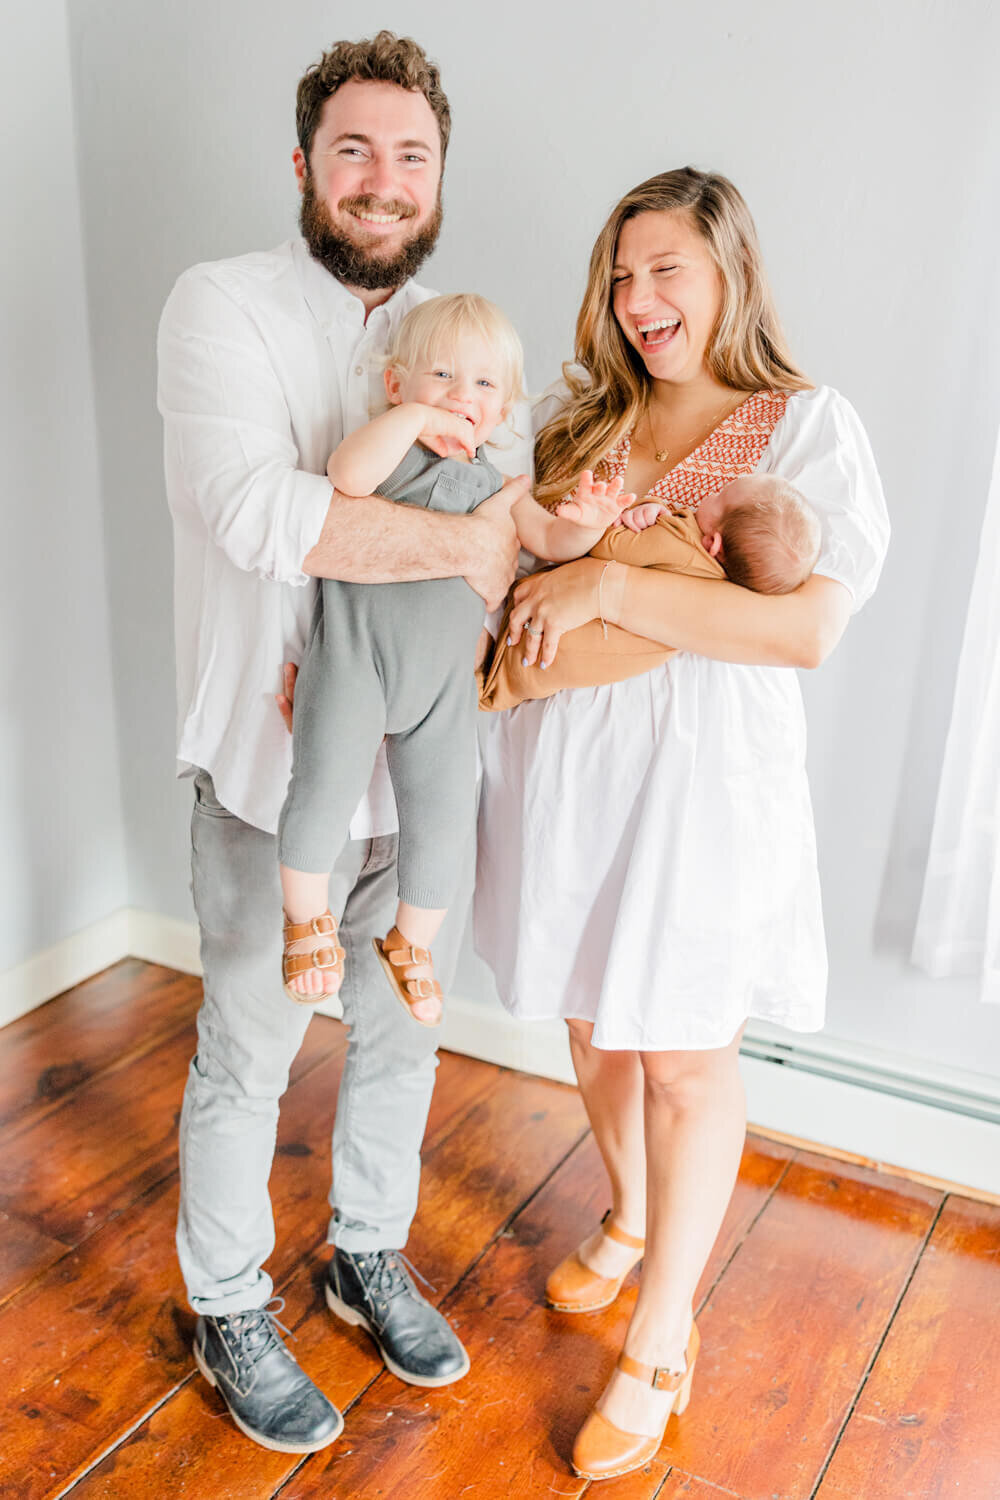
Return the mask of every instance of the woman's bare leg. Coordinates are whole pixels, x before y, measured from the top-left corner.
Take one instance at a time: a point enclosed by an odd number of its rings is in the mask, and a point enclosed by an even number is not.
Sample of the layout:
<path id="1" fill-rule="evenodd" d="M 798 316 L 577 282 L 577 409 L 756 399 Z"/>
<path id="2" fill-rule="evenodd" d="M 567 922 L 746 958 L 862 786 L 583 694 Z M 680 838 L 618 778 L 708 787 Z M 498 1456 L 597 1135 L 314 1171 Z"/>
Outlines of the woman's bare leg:
<path id="1" fill-rule="evenodd" d="M 647 1364 L 683 1371 L 696 1287 L 722 1222 L 736 1180 L 745 1134 L 745 1097 L 737 1059 L 742 1029 L 727 1047 L 706 1052 L 641 1053 L 644 1086 L 647 1175 L 647 1235 L 639 1294 L 623 1347 L 628 1354 Z M 616 1370 L 598 1406 L 609 1421 L 626 1432 L 656 1434 L 660 1429 L 669 1397 Z"/>
<path id="2" fill-rule="evenodd" d="M 587 1114 L 610 1181 L 612 1216 L 620 1228 L 640 1238 L 645 1233 L 646 1175 L 644 1140 L 643 1070 L 637 1052 L 600 1050 L 591 1045 L 592 1024 L 579 1020 L 569 1020 L 568 1024 L 573 1062 Z M 581 1244 L 578 1252 L 583 1263 L 602 1276 L 617 1277 L 632 1264 L 635 1252 L 604 1236 L 598 1229 Z"/>

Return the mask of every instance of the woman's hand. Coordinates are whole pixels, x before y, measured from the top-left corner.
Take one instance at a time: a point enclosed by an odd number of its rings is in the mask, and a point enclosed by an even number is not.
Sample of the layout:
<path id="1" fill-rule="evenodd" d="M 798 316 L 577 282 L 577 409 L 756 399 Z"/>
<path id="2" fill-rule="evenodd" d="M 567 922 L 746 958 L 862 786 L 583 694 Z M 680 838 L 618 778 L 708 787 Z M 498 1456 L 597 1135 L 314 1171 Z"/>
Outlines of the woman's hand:
<path id="1" fill-rule="evenodd" d="M 528 577 L 514 586 L 515 605 L 510 615 L 508 637 L 511 646 L 517 646 L 523 641 L 523 661 L 528 666 L 537 664 L 544 670 L 555 657 L 562 635 L 600 616 L 599 585 L 606 565 L 602 560 L 586 557 Z"/>
<path id="2" fill-rule="evenodd" d="M 633 503 L 636 498 L 634 494 L 622 494 L 623 480 L 619 476 L 609 482 L 595 480 L 592 471 L 587 470 L 582 472 L 575 488 L 567 498 L 554 508 L 554 514 L 561 519 L 570 521 L 588 530 L 595 530 L 602 533 L 618 521 L 624 508 Z"/>

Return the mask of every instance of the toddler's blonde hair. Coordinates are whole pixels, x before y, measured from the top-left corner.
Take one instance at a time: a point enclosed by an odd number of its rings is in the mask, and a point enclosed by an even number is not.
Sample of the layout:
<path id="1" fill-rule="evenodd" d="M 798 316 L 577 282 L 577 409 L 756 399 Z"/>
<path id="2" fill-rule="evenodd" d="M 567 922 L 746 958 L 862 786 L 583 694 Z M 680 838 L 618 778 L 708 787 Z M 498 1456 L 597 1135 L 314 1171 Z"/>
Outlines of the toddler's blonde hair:
<path id="1" fill-rule="evenodd" d="M 524 399 L 523 350 L 519 336 L 505 313 L 494 304 L 478 294 L 451 294 L 430 298 L 410 310 L 401 322 L 387 356 L 387 368 L 408 373 L 424 362 L 451 349 L 462 335 L 469 333 L 478 334 L 498 353 L 503 369 L 506 388 L 505 404 L 507 408 Z"/>
<path id="2" fill-rule="evenodd" d="M 729 580 L 759 593 L 784 594 L 798 588 L 812 573 L 820 552 L 821 528 L 817 515 L 798 490 L 786 481 L 774 476 L 758 476 L 759 498 L 732 507 L 718 523 L 723 545 L 721 560 Z"/>

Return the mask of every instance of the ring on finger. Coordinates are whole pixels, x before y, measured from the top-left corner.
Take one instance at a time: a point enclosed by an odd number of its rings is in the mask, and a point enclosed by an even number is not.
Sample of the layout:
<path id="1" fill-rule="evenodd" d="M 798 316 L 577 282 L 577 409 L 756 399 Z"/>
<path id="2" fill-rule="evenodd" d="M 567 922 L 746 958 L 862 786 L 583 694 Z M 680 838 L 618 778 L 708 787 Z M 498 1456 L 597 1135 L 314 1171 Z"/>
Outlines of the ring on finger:
<path id="1" fill-rule="evenodd" d="M 530 622 L 526 622 L 525 627 L 526 633 L 534 637 L 538 637 L 543 635 L 543 630 L 531 626 Z"/>

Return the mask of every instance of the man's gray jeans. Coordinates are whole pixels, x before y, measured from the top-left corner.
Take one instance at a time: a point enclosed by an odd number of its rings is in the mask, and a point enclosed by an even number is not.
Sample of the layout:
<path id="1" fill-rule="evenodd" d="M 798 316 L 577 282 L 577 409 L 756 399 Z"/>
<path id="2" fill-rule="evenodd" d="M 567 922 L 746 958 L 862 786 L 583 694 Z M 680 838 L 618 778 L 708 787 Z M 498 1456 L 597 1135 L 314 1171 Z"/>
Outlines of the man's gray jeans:
<path id="1" fill-rule="evenodd" d="M 280 975 L 282 906 L 275 837 L 238 820 L 219 804 L 209 774 L 198 772 L 192 825 L 192 885 L 200 932 L 205 995 L 198 1017 L 198 1050 L 190 1066 L 180 1124 L 181 1193 L 177 1237 L 179 1257 L 191 1304 L 200 1314 L 221 1315 L 260 1306 L 272 1296 L 272 1281 L 262 1268 L 276 1243 L 268 1187 L 276 1136 L 279 1101 L 313 1011 L 285 996 Z M 349 842 L 330 876 L 330 903 L 346 953 L 346 976 L 340 994 L 350 1035 L 334 1124 L 328 1241 L 353 1252 L 404 1246 L 417 1205 L 421 1144 L 435 1078 L 437 1031 L 414 1022 L 392 992 L 372 948 L 372 936 L 384 936 L 393 923 L 397 897 L 396 836 Z M 471 829 L 464 887 L 435 944 L 435 968 L 447 992 L 470 899 L 473 842 Z"/>

